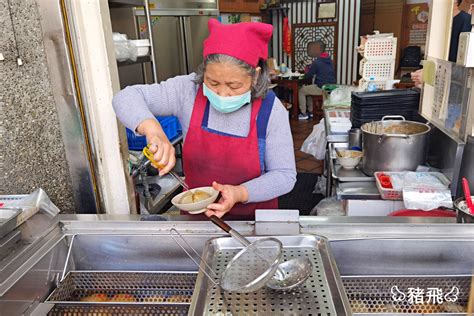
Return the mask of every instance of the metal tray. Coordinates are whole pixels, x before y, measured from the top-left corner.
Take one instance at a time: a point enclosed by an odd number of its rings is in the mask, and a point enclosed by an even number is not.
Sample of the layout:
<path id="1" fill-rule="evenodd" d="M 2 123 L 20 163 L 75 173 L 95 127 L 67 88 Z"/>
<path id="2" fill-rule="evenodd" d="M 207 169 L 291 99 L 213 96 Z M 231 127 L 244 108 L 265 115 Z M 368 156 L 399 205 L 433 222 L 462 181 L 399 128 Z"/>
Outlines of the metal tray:
<path id="1" fill-rule="evenodd" d="M 15 229 L 17 225 L 17 219 L 21 212 L 21 210 L 16 208 L 0 208 L 0 239 Z"/>
<path id="2" fill-rule="evenodd" d="M 381 200 L 380 194 L 374 182 L 338 182 L 336 189 L 336 194 L 338 199 L 349 200 Z"/>
<path id="3" fill-rule="evenodd" d="M 217 286 L 211 283 L 203 273 L 199 272 L 190 309 L 189 315 L 268 315 L 272 314 L 287 315 L 351 315 L 350 306 L 341 281 L 337 267 L 330 251 L 328 241 L 323 237 L 312 235 L 298 235 L 294 236 L 273 236 L 283 243 L 284 260 L 299 257 L 307 257 L 313 262 L 313 274 L 302 286 L 291 291 L 285 292 L 276 291 L 265 287 L 253 293 L 240 294 L 236 293 L 225 293 Z M 219 277 L 224 270 L 227 264 L 242 247 L 236 240 L 230 237 L 220 237 L 208 241 L 203 251 L 203 259 Z M 263 237 L 248 237 L 251 242 Z M 210 271 L 202 261 L 201 268 Z"/>

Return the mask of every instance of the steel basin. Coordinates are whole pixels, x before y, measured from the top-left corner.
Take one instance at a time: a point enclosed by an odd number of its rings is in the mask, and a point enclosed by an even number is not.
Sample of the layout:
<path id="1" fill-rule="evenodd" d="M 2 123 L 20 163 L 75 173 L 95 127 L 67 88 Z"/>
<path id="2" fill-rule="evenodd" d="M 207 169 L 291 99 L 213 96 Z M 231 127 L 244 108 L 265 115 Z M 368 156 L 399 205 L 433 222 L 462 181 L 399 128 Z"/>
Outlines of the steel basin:
<path id="1" fill-rule="evenodd" d="M 474 241 L 468 240 L 424 239 L 357 239 L 353 240 L 332 240 L 330 244 L 341 276 L 362 275 L 470 275 L 474 267 Z"/>
<path id="2" fill-rule="evenodd" d="M 470 240 L 424 239 L 355 239 L 353 240 L 331 240 L 331 248 L 334 256 L 354 315 L 381 313 L 385 315 L 415 314 L 461 315 L 465 313 L 447 312 L 452 308 L 465 307 L 469 294 L 470 277 L 474 267 L 474 242 Z M 431 288 L 438 288 L 442 290 L 445 296 L 455 287 L 460 290 L 455 303 L 448 303 L 444 296 L 441 303 L 428 302 L 429 298 L 427 292 Z M 409 301 L 409 287 L 416 289 L 420 288 L 425 292 L 423 303 L 413 303 Z M 400 302 L 396 302 L 395 298 L 403 297 L 403 294 L 407 295 Z M 395 297 L 393 292 L 398 293 Z"/>
<path id="3" fill-rule="evenodd" d="M 102 270 L 125 271 L 198 271 L 197 267 L 193 262 L 176 243 L 169 235 L 102 235 L 86 234 L 84 235 L 76 235 L 72 243 L 71 254 L 68 265 L 68 269 L 75 270 Z M 208 235 L 195 235 L 191 238 L 185 236 L 187 242 L 201 254 L 205 244 L 208 239 L 216 236 Z M 72 239 L 72 235 L 67 238 Z"/>
<path id="4" fill-rule="evenodd" d="M 120 234 L 87 234 L 65 235 L 52 247 L 38 257 L 38 261 L 33 267 L 26 271 L 23 275 L 0 299 L 0 310 L 7 315 L 21 315 L 26 311 L 35 315 L 46 315 L 54 305 L 48 303 L 47 298 L 59 284 L 63 274 L 67 277 L 70 271 L 83 272 L 90 271 L 94 272 L 105 271 L 123 271 L 127 272 L 138 271 L 167 271 L 186 272 L 199 270 L 196 266 L 173 240 L 169 235 L 149 234 L 140 235 Z M 205 242 L 211 238 L 219 235 L 202 234 L 191 237 L 185 235 L 186 239 L 198 252 L 202 252 Z M 128 314 L 128 310 L 123 313 Z"/>

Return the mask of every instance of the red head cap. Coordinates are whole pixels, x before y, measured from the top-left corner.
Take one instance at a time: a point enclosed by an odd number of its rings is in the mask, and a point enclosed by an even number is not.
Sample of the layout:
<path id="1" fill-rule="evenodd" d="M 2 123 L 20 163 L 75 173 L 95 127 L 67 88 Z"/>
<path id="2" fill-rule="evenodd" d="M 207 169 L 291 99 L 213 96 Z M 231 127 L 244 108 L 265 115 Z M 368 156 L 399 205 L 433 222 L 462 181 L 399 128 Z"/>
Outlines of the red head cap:
<path id="1" fill-rule="evenodd" d="M 204 49 L 203 53 L 204 57 L 213 54 L 223 54 L 232 56 L 245 62 L 256 68 L 260 59 L 266 60 L 268 57 L 268 43 L 272 35 L 273 27 L 269 24 L 254 22 L 246 22 L 226 25 L 219 22 L 215 19 L 210 19 L 208 23 L 209 31 L 209 36 L 204 42 Z"/>

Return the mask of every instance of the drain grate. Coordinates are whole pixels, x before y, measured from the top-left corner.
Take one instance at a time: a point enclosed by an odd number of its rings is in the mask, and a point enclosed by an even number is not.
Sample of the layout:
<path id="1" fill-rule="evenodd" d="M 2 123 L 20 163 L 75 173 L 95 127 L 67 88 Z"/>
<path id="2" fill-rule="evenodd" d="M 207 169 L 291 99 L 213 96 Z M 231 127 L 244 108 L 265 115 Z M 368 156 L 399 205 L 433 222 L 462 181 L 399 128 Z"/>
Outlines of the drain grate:
<path id="1" fill-rule="evenodd" d="M 181 273 L 127 272 L 86 271 L 71 271 L 50 296 L 47 301 L 55 303 L 84 301 L 142 303 L 185 303 L 190 304 L 197 275 L 196 273 Z"/>
<path id="2" fill-rule="evenodd" d="M 299 288 L 292 291 L 285 292 L 275 291 L 267 288 L 263 288 L 253 293 L 240 294 L 238 293 L 224 293 L 219 287 L 215 286 L 209 289 L 206 298 L 206 314 L 219 315 L 231 314 L 236 315 L 268 315 L 272 314 L 283 315 L 336 315 L 330 292 L 328 287 L 320 254 L 317 249 L 308 247 L 309 248 L 283 248 L 283 260 L 287 260 L 299 257 L 306 257 L 310 259 L 313 264 L 313 272 L 311 277 Z M 212 264 L 213 269 L 218 276 L 223 273 L 227 264 L 240 249 L 224 249 L 216 252 Z"/>
<path id="3" fill-rule="evenodd" d="M 188 315 L 189 305 L 106 305 L 108 306 L 88 304 L 81 305 L 77 304 L 56 304 L 48 314 L 48 316 L 62 316 L 66 315 L 75 316 L 125 316 L 131 315 L 148 316 L 160 315 L 165 316 L 184 316 Z"/>
<path id="4" fill-rule="evenodd" d="M 467 303 L 469 295 L 470 285 L 470 277 L 457 276 L 441 277 L 400 277 L 343 277 L 342 279 L 353 313 L 465 313 L 467 309 Z M 418 288 L 424 291 L 423 296 L 425 302 L 416 304 L 410 304 L 407 297 L 399 302 L 395 301 L 392 296 L 391 290 L 393 286 L 397 286 L 398 290 L 406 295 L 409 288 Z M 436 303 L 431 299 L 428 303 L 429 297 L 426 291 L 431 288 L 434 289 L 441 289 L 443 294 L 443 302 Z M 459 290 L 456 302 L 450 303 L 445 300 L 444 296 L 451 291 L 456 286 Z M 402 295 L 397 292 L 399 297 Z"/>

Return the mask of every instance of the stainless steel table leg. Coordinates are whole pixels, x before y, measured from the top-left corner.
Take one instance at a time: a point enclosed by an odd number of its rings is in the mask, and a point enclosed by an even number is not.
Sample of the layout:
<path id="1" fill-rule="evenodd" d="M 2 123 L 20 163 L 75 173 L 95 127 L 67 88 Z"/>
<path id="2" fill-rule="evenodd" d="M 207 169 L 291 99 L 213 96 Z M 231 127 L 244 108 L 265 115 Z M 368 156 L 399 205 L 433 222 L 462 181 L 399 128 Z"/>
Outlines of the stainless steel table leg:
<path id="1" fill-rule="evenodd" d="M 332 173 L 330 160 L 330 156 L 329 149 L 328 150 L 327 148 L 325 157 L 326 173 L 326 197 L 330 197 L 332 189 L 331 190 L 332 180 Z"/>

